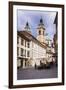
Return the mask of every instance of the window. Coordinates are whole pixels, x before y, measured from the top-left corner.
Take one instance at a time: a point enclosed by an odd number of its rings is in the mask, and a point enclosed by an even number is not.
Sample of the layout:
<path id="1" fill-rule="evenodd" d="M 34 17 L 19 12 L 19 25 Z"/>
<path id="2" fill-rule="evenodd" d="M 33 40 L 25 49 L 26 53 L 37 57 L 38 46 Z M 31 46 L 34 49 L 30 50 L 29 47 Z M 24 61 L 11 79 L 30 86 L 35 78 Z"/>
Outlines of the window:
<path id="1" fill-rule="evenodd" d="M 27 52 L 27 57 L 31 56 L 30 55 L 30 52 L 28 50 Z"/>
<path id="2" fill-rule="evenodd" d="M 26 56 L 26 49 L 25 51 L 25 58 Z"/>
<path id="3" fill-rule="evenodd" d="M 17 57 L 19 54 L 19 47 L 17 47 Z"/>
<path id="4" fill-rule="evenodd" d="M 17 44 L 19 44 L 19 37 L 17 35 Z"/>
<path id="5" fill-rule="evenodd" d="M 25 42 L 25 48 L 26 46 L 26 40 Z"/>
<path id="6" fill-rule="evenodd" d="M 28 49 L 30 47 L 30 43 L 28 41 L 27 45 Z"/>
<path id="7" fill-rule="evenodd" d="M 39 35 L 41 35 L 41 31 L 39 29 Z"/>
<path id="8" fill-rule="evenodd" d="M 21 56 L 23 56 L 24 51 L 21 47 Z"/>
<path id="9" fill-rule="evenodd" d="M 21 45 L 24 45 L 24 41 L 21 37 Z"/>

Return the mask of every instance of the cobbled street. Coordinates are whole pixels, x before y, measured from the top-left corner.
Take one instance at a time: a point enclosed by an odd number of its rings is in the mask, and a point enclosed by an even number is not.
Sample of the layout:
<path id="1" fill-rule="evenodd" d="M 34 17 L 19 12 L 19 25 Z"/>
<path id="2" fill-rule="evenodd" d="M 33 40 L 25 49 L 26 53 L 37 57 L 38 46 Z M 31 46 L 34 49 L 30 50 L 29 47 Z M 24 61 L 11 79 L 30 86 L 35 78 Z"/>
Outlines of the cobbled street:
<path id="1" fill-rule="evenodd" d="M 20 80 L 31 79 L 35 79 L 48 78 L 57 78 L 58 71 L 56 66 L 51 67 L 53 68 L 45 69 L 33 69 L 35 68 L 23 69 L 21 68 L 17 70 L 17 79 Z"/>

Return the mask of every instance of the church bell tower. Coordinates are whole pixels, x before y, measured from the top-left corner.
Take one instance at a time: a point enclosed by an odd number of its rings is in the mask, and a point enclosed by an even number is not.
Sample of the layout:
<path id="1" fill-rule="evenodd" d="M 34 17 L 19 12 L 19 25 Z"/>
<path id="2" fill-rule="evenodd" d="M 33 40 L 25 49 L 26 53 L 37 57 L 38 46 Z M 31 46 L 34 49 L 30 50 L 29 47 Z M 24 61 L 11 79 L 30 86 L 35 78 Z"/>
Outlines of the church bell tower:
<path id="1" fill-rule="evenodd" d="M 45 41 L 45 36 L 44 38 L 45 34 L 45 28 L 43 23 L 43 19 L 41 17 L 40 22 L 37 29 L 37 40 L 38 40 L 42 43 L 46 42 Z"/>
<path id="2" fill-rule="evenodd" d="M 26 24 L 24 28 L 25 31 L 31 34 L 31 32 L 30 27 L 28 22 L 26 22 Z"/>

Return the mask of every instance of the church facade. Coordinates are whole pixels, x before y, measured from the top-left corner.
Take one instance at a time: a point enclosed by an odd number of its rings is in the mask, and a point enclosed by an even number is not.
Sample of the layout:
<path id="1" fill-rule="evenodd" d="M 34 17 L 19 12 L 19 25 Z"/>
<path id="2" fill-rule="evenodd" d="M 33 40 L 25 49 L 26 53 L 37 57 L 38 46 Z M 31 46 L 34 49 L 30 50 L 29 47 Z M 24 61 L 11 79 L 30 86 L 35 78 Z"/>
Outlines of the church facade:
<path id="1" fill-rule="evenodd" d="M 45 40 L 45 26 L 44 26 L 42 18 L 41 18 L 38 26 L 37 27 L 37 31 L 36 29 L 37 33 L 37 37 L 34 37 L 31 33 L 30 27 L 28 22 L 27 22 L 25 27 L 24 30 L 20 31 L 17 31 L 17 67 L 27 68 L 34 67 L 35 67 L 35 65 L 39 66 L 41 62 L 46 64 L 46 62 L 52 62 L 53 59 L 54 61 L 53 56 L 54 52 L 55 54 L 54 48 L 51 44 L 49 45 L 50 44 L 45 42 L 49 42 Z M 49 41 L 50 43 L 50 40 Z"/>

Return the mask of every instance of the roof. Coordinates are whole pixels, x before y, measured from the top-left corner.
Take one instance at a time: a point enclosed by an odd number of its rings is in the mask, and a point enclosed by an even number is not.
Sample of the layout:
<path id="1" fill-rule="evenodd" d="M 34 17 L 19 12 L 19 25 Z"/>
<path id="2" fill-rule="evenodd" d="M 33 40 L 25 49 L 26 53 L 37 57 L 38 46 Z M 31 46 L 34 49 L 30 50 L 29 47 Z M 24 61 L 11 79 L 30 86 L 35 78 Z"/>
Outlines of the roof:
<path id="1" fill-rule="evenodd" d="M 28 39 L 26 40 L 32 41 L 36 43 L 42 47 L 45 48 L 47 48 L 47 44 L 45 43 L 43 44 L 39 41 L 31 34 L 25 31 L 18 31 L 18 35 L 19 35 L 23 38 Z"/>
<path id="2" fill-rule="evenodd" d="M 21 37 L 22 38 L 27 39 L 25 40 L 30 41 L 30 39 L 26 37 L 23 33 L 20 32 L 22 31 L 17 31 L 17 35 Z"/>

